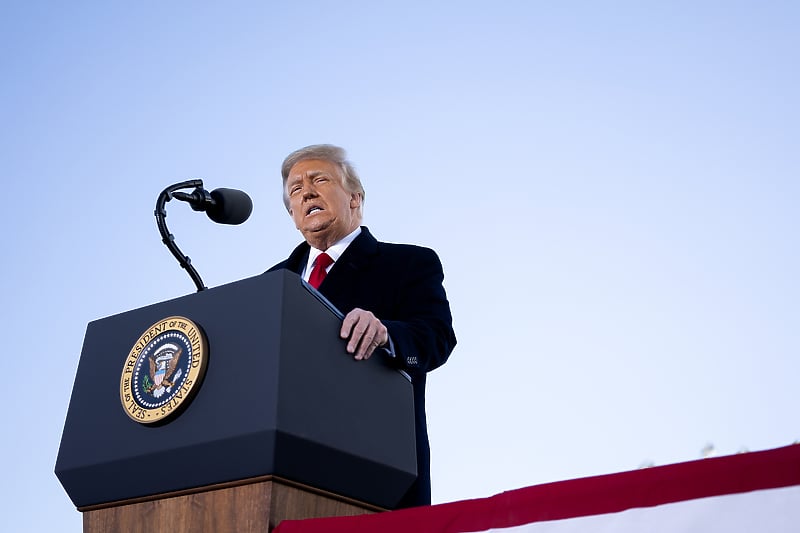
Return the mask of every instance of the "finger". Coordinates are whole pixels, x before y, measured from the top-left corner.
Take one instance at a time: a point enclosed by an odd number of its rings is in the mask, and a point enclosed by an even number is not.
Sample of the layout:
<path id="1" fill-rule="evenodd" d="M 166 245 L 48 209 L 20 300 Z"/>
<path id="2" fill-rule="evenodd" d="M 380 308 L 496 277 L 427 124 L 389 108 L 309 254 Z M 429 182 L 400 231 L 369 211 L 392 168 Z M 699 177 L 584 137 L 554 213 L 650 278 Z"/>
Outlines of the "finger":
<path id="1" fill-rule="evenodd" d="M 358 318 L 352 329 L 347 348 L 347 351 L 363 357 L 365 340 L 365 336 L 367 342 L 370 342 L 374 333 L 369 334 L 371 322 L 370 318 L 362 314 Z"/>
<path id="2" fill-rule="evenodd" d="M 353 310 L 343 319 L 342 325 L 340 329 L 340 338 L 346 339 L 351 336 L 352 329 L 354 325 L 358 319 L 357 310 Z"/>
<path id="3" fill-rule="evenodd" d="M 368 318 L 372 314 L 359 308 L 355 308 L 348 313 L 344 319 L 340 331 L 340 337 L 349 340 L 346 348 L 348 353 L 354 353 L 358 345 L 362 335 L 368 324 Z"/>
<path id="4" fill-rule="evenodd" d="M 379 343 L 374 340 L 369 343 L 368 348 L 362 359 L 365 360 L 369 359 L 374 353 L 377 348 L 379 347 Z"/>
<path id="5" fill-rule="evenodd" d="M 371 328 L 371 330 L 367 330 L 362 337 L 357 351 L 355 357 L 358 360 L 365 360 L 369 358 L 377 347 L 378 343 L 375 338 L 374 328 Z"/>
<path id="6" fill-rule="evenodd" d="M 378 348 L 385 345 L 388 341 L 388 331 L 383 323 L 373 316 L 368 330 L 362 338 L 359 348 L 359 352 L 356 357 L 358 359 L 368 359 L 375 351 Z"/>

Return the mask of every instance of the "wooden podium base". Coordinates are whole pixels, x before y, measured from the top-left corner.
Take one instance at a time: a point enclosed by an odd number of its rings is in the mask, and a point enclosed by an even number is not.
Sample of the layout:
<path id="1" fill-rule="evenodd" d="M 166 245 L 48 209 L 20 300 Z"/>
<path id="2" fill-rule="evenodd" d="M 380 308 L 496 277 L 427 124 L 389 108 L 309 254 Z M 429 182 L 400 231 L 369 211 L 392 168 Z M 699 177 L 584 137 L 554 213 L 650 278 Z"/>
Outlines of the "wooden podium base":
<path id="1" fill-rule="evenodd" d="M 378 512 L 384 509 L 271 476 L 258 478 L 185 491 L 94 506 L 79 508 L 83 515 L 83 533 L 193 533 L 199 531 L 212 531 L 216 533 L 269 533 L 284 519 L 299 519 L 332 516 L 348 516 Z"/>

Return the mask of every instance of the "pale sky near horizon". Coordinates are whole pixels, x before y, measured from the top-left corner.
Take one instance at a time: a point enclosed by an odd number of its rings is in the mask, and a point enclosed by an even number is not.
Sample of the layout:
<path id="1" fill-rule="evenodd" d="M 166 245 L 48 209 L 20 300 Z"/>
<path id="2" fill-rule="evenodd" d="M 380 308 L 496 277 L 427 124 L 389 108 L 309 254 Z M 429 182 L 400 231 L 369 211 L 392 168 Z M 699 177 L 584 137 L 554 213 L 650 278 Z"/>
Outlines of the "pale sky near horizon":
<path id="1" fill-rule="evenodd" d="M 722 454 L 778 447 L 797 441 L 797 383 L 800 376 L 800 252 L 798 248 L 800 139 L 800 4 L 788 1 L 633 1 L 297 2 L 54 2 L 0 1 L 0 157 L 8 220 L 2 235 L 3 338 L 7 373 L 0 394 L 7 415 L 2 443 L 4 531 L 80 531 L 82 520 L 52 472 L 87 322 L 193 292 L 194 285 L 160 242 L 152 212 L 158 192 L 171 183 L 202 177 L 208 188 L 231 187 L 246 190 L 255 202 L 253 217 L 240 227 L 218 226 L 181 204 L 169 204 L 168 225 L 209 287 L 256 275 L 286 257 L 300 239 L 281 203 L 279 169 L 284 155 L 301 146 L 328 141 L 346 147 L 366 186 L 365 223 L 379 239 L 434 247 L 442 260 L 459 343 L 449 362 L 429 376 L 428 399 L 434 503 L 476 498 L 540 483 L 696 459 L 709 442 Z"/>

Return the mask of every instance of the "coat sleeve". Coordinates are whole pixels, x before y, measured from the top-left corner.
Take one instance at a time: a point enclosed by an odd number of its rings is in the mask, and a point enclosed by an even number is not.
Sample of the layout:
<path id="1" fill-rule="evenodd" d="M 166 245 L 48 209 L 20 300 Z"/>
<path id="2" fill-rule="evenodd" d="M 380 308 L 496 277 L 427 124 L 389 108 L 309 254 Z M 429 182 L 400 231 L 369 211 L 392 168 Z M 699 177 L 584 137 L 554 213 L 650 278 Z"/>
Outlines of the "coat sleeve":
<path id="1" fill-rule="evenodd" d="M 395 294 L 395 306 L 396 313 L 392 313 L 392 320 L 381 320 L 386 326 L 394 348 L 395 356 L 394 361 L 399 367 L 413 374 L 428 372 L 444 364 L 455 346 L 456 340 L 452 325 L 452 318 L 450 308 L 443 285 L 444 274 L 440 260 L 434 251 L 427 248 L 416 248 L 419 252 L 404 260 L 401 267 L 404 274 Z"/>

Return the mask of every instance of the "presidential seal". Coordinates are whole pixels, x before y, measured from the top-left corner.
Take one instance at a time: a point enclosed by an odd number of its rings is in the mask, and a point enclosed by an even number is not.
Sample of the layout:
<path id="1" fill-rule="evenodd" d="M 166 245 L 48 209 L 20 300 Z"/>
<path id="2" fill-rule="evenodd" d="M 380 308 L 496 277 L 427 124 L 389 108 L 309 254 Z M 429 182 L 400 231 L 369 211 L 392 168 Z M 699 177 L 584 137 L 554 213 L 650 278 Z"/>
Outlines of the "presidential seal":
<path id="1" fill-rule="evenodd" d="M 120 384 L 120 399 L 126 414 L 135 421 L 145 425 L 163 421 L 181 411 L 181 406 L 185 407 L 198 390 L 207 366 L 207 344 L 203 332 L 195 323 L 185 317 L 173 316 L 158 321 L 144 332 L 130 351 L 123 367 Z"/>

